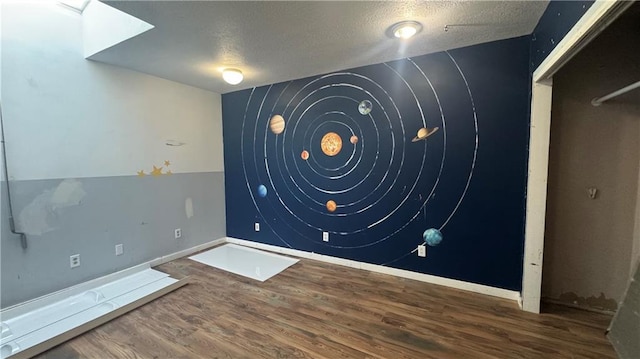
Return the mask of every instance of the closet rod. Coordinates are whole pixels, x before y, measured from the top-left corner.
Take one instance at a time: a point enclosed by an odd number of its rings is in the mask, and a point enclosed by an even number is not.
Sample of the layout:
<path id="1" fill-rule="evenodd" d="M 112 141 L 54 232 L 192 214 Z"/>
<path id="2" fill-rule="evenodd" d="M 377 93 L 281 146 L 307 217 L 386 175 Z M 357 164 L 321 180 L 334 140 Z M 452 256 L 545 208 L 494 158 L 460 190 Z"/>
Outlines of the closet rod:
<path id="1" fill-rule="evenodd" d="M 609 94 L 598 98 L 594 98 L 591 102 L 593 106 L 598 106 L 602 104 L 604 102 L 608 100 L 640 87 L 640 81 L 637 82 L 629 85 L 619 90 L 613 92 Z"/>

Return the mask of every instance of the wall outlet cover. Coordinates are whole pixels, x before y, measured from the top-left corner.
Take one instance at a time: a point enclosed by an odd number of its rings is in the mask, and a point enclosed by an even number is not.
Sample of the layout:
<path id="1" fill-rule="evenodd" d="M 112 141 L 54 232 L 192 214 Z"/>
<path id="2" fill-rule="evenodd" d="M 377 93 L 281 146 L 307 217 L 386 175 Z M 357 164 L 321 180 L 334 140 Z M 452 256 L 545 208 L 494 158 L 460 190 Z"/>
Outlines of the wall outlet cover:
<path id="1" fill-rule="evenodd" d="M 80 254 L 75 254 L 70 256 L 70 268 L 80 267 Z"/>
<path id="2" fill-rule="evenodd" d="M 175 228 L 174 235 L 175 239 L 177 239 L 181 238 L 182 234 L 181 230 L 182 229 L 178 228 L 176 230 Z"/>
<path id="3" fill-rule="evenodd" d="M 123 244 L 117 244 L 115 247 L 115 255 L 118 256 L 122 255 L 123 253 Z"/>
<path id="4" fill-rule="evenodd" d="M 418 246 L 418 256 L 421 257 L 426 257 L 426 246 L 423 244 Z"/>
<path id="5" fill-rule="evenodd" d="M 256 232 L 259 232 L 260 230 L 260 223 L 256 222 L 255 221 L 254 228 Z"/>
<path id="6" fill-rule="evenodd" d="M 328 242 L 329 240 L 329 233 L 327 232 L 323 232 L 322 239 L 324 242 Z"/>

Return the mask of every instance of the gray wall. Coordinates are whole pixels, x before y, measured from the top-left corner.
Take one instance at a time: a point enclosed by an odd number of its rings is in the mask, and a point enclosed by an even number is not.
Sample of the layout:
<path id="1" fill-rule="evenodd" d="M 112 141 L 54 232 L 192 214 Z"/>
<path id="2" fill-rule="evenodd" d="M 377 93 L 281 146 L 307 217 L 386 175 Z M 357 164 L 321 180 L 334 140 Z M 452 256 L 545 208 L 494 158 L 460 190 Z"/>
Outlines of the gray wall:
<path id="1" fill-rule="evenodd" d="M 172 253 L 225 236 L 224 177 L 223 172 L 213 172 L 140 177 L 134 176 L 86 178 L 75 180 L 76 188 L 85 193 L 78 201 L 61 205 L 54 193 L 63 180 L 57 179 L 10 182 L 16 217 L 24 221 L 27 214 L 32 225 L 27 228 L 29 249 L 23 251 L 18 237 L 9 232 L 6 193 L 6 182 L 2 182 L 1 284 L 1 306 L 5 307 Z M 81 267 L 70 269 L 69 256 L 77 253 L 81 255 Z M 115 244 L 124 243 L 124 255 L 115 257 Z M 192 198 L 193 216 L 189 218 L 185 203 L 187 198 Z M 174 239 L 174 228 L 182 228 L 182 239 Z"/>
<path id="2" fill-rule="evenodd" d="M 633 262 L 634 230 L 636 215 L 640 153 L 640 91 L 630 92 L 598 107 L 590 105 L 592 99 L 616 90 L 640 79 L 637 42 L 640 37 L 639 6 L 634 6 L 554 76 L 550 157 L 543 282 L 543 296 L 579 305 L 614 311 L 625 290 Z M 587 191 L 591 186 L 598 189 L 598 196 L 594 199 L 589 198 Z"/>
<path id="3" fill-rule="evenodd" d="M 28 233 L 29 248 L 23 252 L 17 237 L 9 233 L 6 206 L 6 188 L 2 188 L 0 263 L 1 280 L 0 307 L 5 307 L 225 236 L 225 224 L 221 106 L 219 94 L 121 68 L 85 60 L 83 56 L 83 16 L 53 2 L 0 2 L 2 80 L 0 87 L 10 180 L 18 229 Z M 69 255 L 81 254 L 81 266 L 72 270 L 69 265 Z M 194 216 L 189 216 L 184 202 L 191 197 Z M 115 244 L 124 244 L 124 255 L 115 257 Z M 174 228 L 182 228 L 183 239 L 174 240 Z"/>

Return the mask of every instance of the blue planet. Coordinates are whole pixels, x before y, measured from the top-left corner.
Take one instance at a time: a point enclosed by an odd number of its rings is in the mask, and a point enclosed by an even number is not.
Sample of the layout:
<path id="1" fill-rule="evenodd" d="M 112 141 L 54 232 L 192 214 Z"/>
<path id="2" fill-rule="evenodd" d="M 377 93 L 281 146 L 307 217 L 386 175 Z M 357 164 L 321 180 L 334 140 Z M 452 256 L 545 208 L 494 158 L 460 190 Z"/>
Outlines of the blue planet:
<path id="1" fill-rule="evenodd" d="M 430 229 L 425 230 L 423 234 L 423 238 L 426 244 L 430 246 L 436 246 L 442 242 L 443 236 L 441 232 L 439 230 L 434 228 L 430 228 Z"/>
<path id="2" fill-rule="evenodd" d="M 257 194 L 261 197 L 263 198 L 266 197 L 267 193 L 267 188 L 263 185 L 259 185 L 257 189 Z"/>

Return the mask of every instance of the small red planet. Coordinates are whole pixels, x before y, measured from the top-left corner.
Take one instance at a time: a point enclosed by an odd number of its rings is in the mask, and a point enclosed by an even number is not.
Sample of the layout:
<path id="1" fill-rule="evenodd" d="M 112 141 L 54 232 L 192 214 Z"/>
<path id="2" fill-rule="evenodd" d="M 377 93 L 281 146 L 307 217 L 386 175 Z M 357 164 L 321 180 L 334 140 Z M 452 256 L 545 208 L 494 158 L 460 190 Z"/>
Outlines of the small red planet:
<path id="1" fill-rule="evenodd" d="M 309 158 L 309 154 L 308 151 L 304 150 L 301 153 L 301 157 L 303 160 L 307 160 Z"/>
<path id="2" fill-rule="evenodd" d="M 336 202 L 332 200 L 330 200 L 326 202 L 326 207 L 329 212 L 334 212 L 336 210 L 337 206 Z"/>

